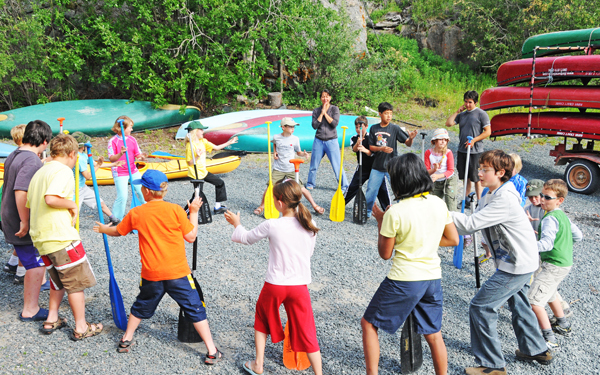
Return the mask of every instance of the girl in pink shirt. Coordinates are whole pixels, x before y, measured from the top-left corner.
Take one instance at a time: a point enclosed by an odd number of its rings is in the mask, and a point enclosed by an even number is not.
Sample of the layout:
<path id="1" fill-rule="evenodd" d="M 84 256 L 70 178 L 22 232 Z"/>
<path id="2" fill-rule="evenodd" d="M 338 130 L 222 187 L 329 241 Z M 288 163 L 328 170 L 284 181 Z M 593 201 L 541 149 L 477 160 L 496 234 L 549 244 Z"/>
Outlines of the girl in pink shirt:
<path id="1" fill-rule="evenodd" d="M 446 129 L 437 129 L 434 134 L 431 140 L 432 148 L 425 151 L 424 159 L 425 165 L 434 183 L 433 194 L 444 200 L 449 211 L 455 210 L 457 205 L 457 175 L 454 170 L 454 157 L 452 151 L 448 149 L 449 135 Z"/>
<path id="2" fill-rule="evenodd" d="M 228 210 L 225 214 L 226 220 L 235 227 L 232 237 L 232 241 L 244 244 L 253 244 L 264 238 L 269 238 L 269 258 L 266 279 L 256 305 L 255 327 L 256 360 L 246 362 L 243 366 L 244 370 L 250 374 L 259 374 L 263 373 L 264 357 L 267 335 L 271 335 L 272 342 L 276 343 L 284 340 L 284 333 L 279 314 L 279 307 L 283 304 L 287 312 L 290 331 L 290 341 L 293 352 L 306 352 L 315 374 L 322 375 L 322 365 L 310 297 L 307 286 L 311 281 L 310 259 L 314 250 L 316 235 L 319 230 L 312 221 L 310 212 L 300 201 L 302 197 L 301 187 L 293 179 L 274 185 L 273 192 L 276 209 L 281 213 L 282 217 L 265 221 L 251 231 L 246 230 L 240 223 L 240 214 L 234 214 Z"/>

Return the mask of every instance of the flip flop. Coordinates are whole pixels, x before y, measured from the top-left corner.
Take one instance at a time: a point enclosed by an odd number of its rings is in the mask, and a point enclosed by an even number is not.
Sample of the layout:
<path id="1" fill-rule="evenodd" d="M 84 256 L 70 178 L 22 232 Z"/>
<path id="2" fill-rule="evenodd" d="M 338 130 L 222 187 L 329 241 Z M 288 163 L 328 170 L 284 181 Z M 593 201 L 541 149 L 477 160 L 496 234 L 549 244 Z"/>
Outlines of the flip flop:
<path id="1" fill-rule="evenodd" d="M 245 362 L 244 361 L 243 368 L 247 373 L 248 373 L 252 375 L 263 375 L 265 374 L 264 370 L 262 373 L 258 373 L 254 372 L 251 368 L 251 366 L 249 366 L 246 364 L 251 362 L 249 361 Z"/>
<path id="2" fill-rule="evenodd" d="M 324 214 L 325 210 L 324 208 L 317 205 L 315 208 L 313 208 L 315 212 L 315 214 L 320 215 Z"/>
<path id="3" fill-rule="evenodd" d="M 48 315 L 48 310 L 43 308 L 40 308 L 37 313 L 33 316 L 31 317 L 27 317 L 27 318 L 22 316 L 22 312 L 19 316 L 20 320 L 24 322 L 40 321 L 44 321 L 47 319 Z"/>

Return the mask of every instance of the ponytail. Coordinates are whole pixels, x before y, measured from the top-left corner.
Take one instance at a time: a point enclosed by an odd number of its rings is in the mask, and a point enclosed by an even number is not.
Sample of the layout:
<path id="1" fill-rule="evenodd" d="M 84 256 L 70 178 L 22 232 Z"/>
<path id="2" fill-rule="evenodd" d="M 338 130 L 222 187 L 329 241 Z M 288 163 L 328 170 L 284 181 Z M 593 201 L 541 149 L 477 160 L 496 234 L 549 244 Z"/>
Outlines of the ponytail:
<path id="1" fill-rule="evenodd" d="M 273 189 L 273 193 L 276 198 L 284 203 L 289 208 L 295 210 L 295 216 L 305 230 L 309 231 L 316 235 L 319 230 L 312 222 L 312 217 L 309 211 L 300 201 L 302 197 L 302 191 L 300 186 L 295 180 L 286 180 L 286 181 L 276 184 Z"/>
<path id="2" fill-rule="evenodd" d="M 305 230 L 310 231 L 315 235 L 318 233 L 319 229 L 314 225 L 312 221 L 312 217 L 310 211 L 301 203 L 299 203 L 295 212 L 297 218 L 301 225 Z"/>

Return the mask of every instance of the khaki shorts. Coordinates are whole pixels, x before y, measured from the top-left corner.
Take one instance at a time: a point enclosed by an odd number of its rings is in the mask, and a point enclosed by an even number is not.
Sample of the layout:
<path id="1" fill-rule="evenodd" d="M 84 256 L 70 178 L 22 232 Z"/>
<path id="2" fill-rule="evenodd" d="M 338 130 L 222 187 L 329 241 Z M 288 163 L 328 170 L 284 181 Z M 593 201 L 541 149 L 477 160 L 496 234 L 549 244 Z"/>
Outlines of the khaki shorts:
<path id="1" fill-rule="evenodd" d="M 97 208 L 96 198 L 95 194 L 93 190 L 87 186 L 85 186 L 79 190 L 79 209 L 81 209 L 82 204 L 84 204 L 93 210 Z M 100 202 L 103 202 L 102 198 Z"/>
<path id="2" fill-rule="evenodd" d="M 275 184 L 281 182 L 285 179 L 290 179 L 295 181 L 296 177 L 296 175 L 294 171 L 290 172 L 286 172 L 278 171 L 273 169 L 272 172 L 272 178 L 273 184 Z M 303 187 L 303 182 L 300 180 L 299 184 Z"/>
<path id="3" fill-rule="evenodd" d="M 75 241 L 64 249 L 43 256 L 46 266 L 51 278 L 51 285 L 52 289 L 57 290 L 65 289 L 68 294 L 79 292 L 96 285 L 96 279 L 90 264 L 89 263 L 84 249 L 80 241 Z"/>
<path id="4" fill-rule="evenodd" d="M 531 305 L 541 306 L 545 306 L 547 303 L 552 302 L 556 299 L 557 291 L 558 286 L 571 270 L 572 266 L 566 267 L 560 267 L 546 262 L 542 262 L 538 271 L 535 276 L 530 288 L 528 296 Z"/>

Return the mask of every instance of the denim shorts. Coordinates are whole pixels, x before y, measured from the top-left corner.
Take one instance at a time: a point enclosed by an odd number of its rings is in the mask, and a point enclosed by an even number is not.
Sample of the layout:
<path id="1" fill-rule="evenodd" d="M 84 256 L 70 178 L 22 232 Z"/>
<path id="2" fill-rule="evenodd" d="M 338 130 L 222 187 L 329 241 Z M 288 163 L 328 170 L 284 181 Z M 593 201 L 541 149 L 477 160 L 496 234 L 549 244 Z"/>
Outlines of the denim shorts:
<path id="1" fill-rule="evenodd" d="M 394 334 L 402 325 L 410 313 L 413 312 L 418 334 L 432 334 L 440 331 L 442 322 L 443 295 L 441 285 L 441 279 L 422 281 L 399 281 L 386 278 L 380 285 L 365 312 L 364 319 L 368 322 L 390 334 Z"/>

